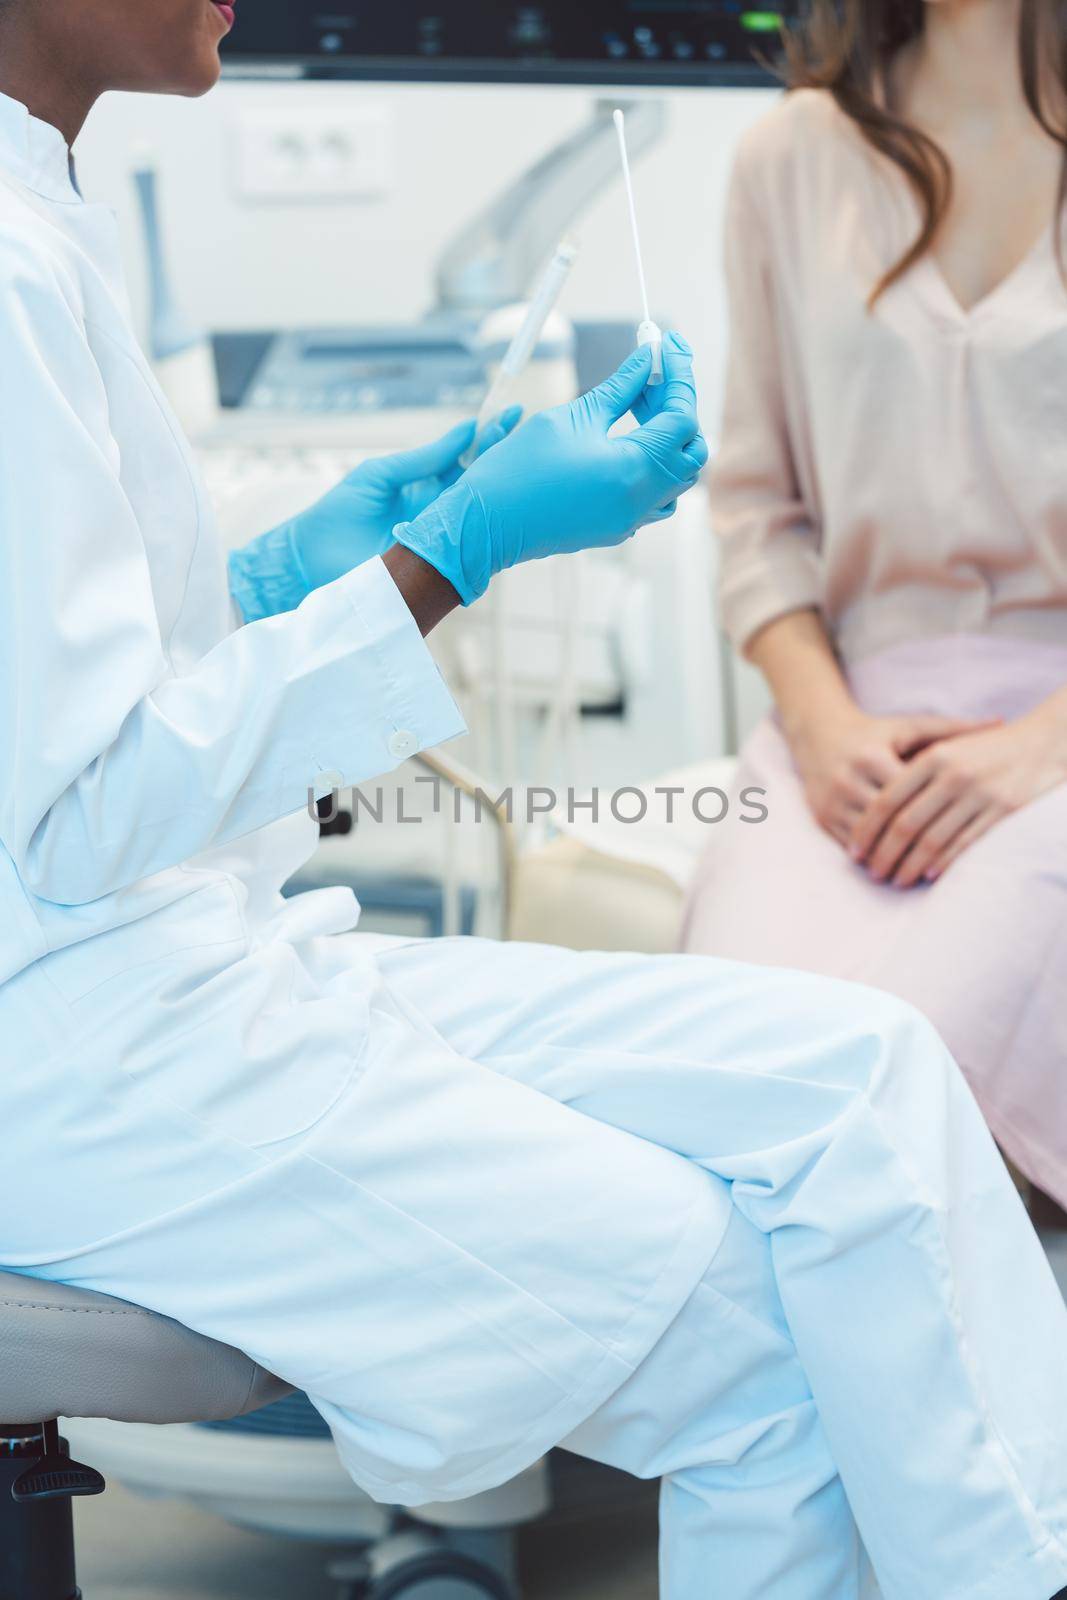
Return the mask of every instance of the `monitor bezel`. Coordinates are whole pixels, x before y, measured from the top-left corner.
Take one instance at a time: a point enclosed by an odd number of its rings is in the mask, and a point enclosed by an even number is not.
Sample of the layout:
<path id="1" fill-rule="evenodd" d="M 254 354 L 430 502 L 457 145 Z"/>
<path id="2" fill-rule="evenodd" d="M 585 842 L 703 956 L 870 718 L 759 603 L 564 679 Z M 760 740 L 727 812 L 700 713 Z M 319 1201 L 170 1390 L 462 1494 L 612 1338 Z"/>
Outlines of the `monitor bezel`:
<path id="1" fill-rule="evenodd" d="M 350 56 L 272 56 L 234 49 L 224 56 L 224 77 L 233 81 L 256 82 L 345 81 L 394 84 L 489 85 L 584 88 L 596 93 L 618 89 L 623 91 L 733 88 L 744 89 L 780 87 L 781 81 L 772 70 L 757 62 L 635 64 L 629 68 L 610 63 L 476 62 L 453 57 L 431 64 L 420 58 L 373 58 Z"/>

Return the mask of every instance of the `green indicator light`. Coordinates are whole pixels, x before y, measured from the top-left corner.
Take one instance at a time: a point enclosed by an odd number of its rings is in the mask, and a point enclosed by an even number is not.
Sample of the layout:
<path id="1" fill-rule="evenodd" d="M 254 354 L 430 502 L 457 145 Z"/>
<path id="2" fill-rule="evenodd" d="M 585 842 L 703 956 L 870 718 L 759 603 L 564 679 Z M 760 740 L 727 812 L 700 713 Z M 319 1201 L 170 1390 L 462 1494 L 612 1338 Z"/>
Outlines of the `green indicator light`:
<path id="1" fill-rule="evenodd" d="M 741 14 L 741 23 L 743 28 L 751 32 L 766 33 L 780 31 L 782 19 L 780 13 L 764 11 L 748 11 Z"/>

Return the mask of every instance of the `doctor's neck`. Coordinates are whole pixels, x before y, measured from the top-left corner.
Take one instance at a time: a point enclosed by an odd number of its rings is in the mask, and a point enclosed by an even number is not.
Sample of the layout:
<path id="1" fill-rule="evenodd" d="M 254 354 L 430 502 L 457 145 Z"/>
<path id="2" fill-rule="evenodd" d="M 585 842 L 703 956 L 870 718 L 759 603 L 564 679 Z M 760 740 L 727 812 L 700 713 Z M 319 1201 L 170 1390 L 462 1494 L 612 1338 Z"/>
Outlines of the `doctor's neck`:
<path id="1" fill-rule="evenodd" d="M 219 46 L 229 27 L 226 13 L 213 0 L 155 0 L 149 5 L 130 5 L 127 0 L 0 0 L 0 92 L 24 104 L 33 116 L 59 129 L 69 145 L 76 139 L 98 97 L 111 90 L 195 96 L 205 93 L 217 82 L 221 70 Z"/>
<path id="2" fill-rule="evenodd" d="M 15 0 L 0 0 L 0 91 L 26 106 L 33 116 L 59 129 L 69 145 L 76 138 L 100 92 L 80 83 L 65 68 L 65 64 L 49 58 L 20 21 L 20 7 Z"/>

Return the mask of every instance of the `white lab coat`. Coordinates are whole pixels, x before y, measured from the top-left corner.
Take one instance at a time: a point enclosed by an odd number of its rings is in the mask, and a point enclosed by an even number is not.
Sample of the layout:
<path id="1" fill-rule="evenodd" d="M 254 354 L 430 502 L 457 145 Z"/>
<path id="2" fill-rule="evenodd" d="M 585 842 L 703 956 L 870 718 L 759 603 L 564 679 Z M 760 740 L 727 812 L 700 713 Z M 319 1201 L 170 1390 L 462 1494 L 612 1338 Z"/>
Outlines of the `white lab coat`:
<path id="1" fill-rule="evenodd" d="M 380 1500 L 409 1504 L 468 1495 L 505 1480 L 559 1442 L 642 1474 L 664 1475 L 664 1600 L 703 1600 L 710 1573 L 729 1600 L 857 1600 L 868 1592 L 865 1544 L 887 1600 L 1042 1600 L 1067 1581 L 1067 1315 L 972 1097 L 930 1027 L 892 1000 L 849 986 L 691 958 L 655 960 L 463 941 L 374 952 L 342 890 L 282 901 L 280 885 L 315 845 L 305 792 L 325 772 L 356 783 L 460 729 L 462 722 L 388 573 L 375 560 L 280 618 L 237 628 L 212 519 L 195 468 L 128 328 L 113 219 L 77 196 L 61 136 L 0 96 L 0 1123 L 0 1266 L 118 1294 L 238 1347 L 311 1394 L 355 1479 Z"/>
<path id="2" fill-rule="evenodd" d="M 373 1062 L 439 1063 L 439 1047 L 405 1020 L 361 942 L 323 938 L 354 927 L 359 909 L 347 889 L 282 900 L 279 889 L 316 845 L 306 792 L 325 773 L 355 784 L 462 730 L 462 720 L 393 582 L 374 560 L 282 617 L 238 628 L 209 504 L 190 454 L 129 327 L 114 216 L 77 194 L 61 135 L 0 96 L 0 1037 L 4 1118 L 27 1160 L 0 1202 L 0 1258 L 8 1267 L 73 1276 L 104 1240 L 229 1199 L 230 1257 L 266 1242 L 274 1278 L 290 1276 L 317 1336 L 288 1323 L 191 1293 L 179 1247 L 157 1281 L 125 1284 L 128 1294 L 251 1351 L 298 1384 L 328 1395 L 333 1339 L 330 1274 L 314 1286 L 307 1261 L 344 1239 L 367 1256 L 347 1292 L 380 1299 L 382 1337 L 399 1353 L 408 1317 L 424 1341 L 429 1305 L 439 1304 L 441 1382 L 451 1390 L 447 1351 L 478 1375 L 483 1406 L 450 1404 L 420 1421 L 430 1440 L 385 1424 L 404 1371 L 364 1330 L 360 1364 L 380 1372 L 379 1417 L 367 1420 L 349 1457 L 365 1485 L 390 1499 L 429 1499 L 463 1480 L 473 1489 L 529 1464 L 627 1377 L 689 1295 L 725 1229 L 726 1195 L 667 1154 L 531 1095 L 519 1114 L 529 1147 L 490 1169 L 463 1243 L 437 1236 L 432 1182 L 405 1220 L 349 1185 L 350 1206 L 300 1145 L 346 1108 Z M 436 1135 L 447 1150 L 451 1117 L 492 1120 L 516 1093 L 500 1086 L 482 1102 L 435 1106 Z M 402 1162 L 370 1129 L 352 1168 Z M 60 1182 L 34 1183 L 44 1164 Z M 604 1280 L 589 1292 L 594 1257 Z"/>

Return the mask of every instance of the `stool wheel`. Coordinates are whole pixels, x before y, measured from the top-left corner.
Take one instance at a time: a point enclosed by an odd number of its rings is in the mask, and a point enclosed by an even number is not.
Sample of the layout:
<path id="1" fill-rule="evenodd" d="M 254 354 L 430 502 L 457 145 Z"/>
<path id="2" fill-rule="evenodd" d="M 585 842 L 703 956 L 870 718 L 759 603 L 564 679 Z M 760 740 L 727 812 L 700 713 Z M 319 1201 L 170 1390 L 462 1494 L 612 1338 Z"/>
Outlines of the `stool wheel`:
<path id="1" fill-rule="evenodd" d="M 366 1592 L 365 1600 L 516 1600 L 513 1591 L 499 1575 L 480 1563 L 447 1549 L 417 1556 L 395 1567 L 375 1582 Z"/>

